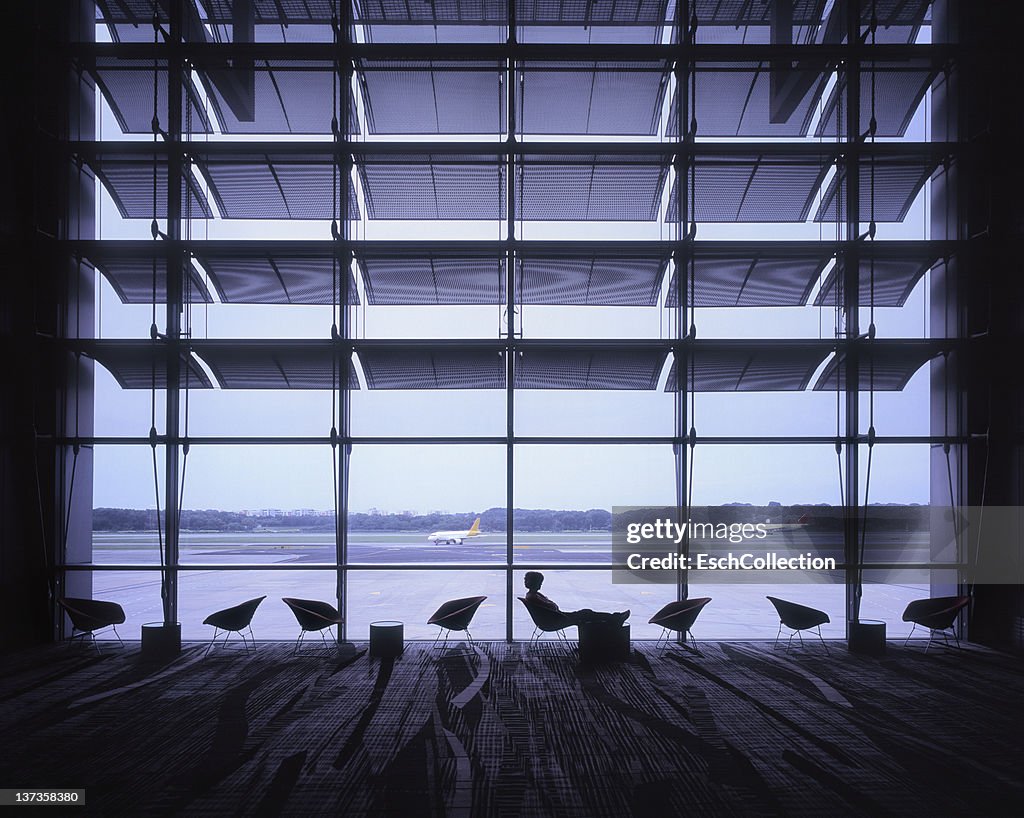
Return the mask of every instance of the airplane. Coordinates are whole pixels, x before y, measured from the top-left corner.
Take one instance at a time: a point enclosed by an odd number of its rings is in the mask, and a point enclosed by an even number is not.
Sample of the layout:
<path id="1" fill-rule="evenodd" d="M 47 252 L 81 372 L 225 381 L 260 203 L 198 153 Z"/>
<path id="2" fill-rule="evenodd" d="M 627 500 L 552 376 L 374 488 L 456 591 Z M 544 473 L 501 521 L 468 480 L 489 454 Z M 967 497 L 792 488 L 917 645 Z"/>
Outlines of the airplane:
<path id="1" fill-rule="evenodd" d="M 769 518 L 763 525 L 769 534 L 782 532 L 784 531 L 801 529 L 807 527 L 811 520 L 810 513 L 806 513 L 800 517 L 796 523 L 780 523 L 772 524 Z"/>
<path id="2" fill-rule="evenodd" d="M 434 532 L 427 536 L 427 540 L 433 543 L 440 543 L 461 545 L 465 539 L 477 536 L 481 533 L 479 529 L 481 517 L 477 517 L 469 530 L 463 531 L 440 531 Z"/>

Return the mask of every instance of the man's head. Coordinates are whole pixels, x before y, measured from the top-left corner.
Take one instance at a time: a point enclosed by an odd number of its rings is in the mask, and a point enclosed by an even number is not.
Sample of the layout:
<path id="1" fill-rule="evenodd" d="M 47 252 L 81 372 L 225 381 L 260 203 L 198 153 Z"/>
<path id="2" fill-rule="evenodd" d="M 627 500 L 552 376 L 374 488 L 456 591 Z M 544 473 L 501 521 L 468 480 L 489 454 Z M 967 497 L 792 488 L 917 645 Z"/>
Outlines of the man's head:
<path id="1" fill-rule="evenodd" d="M 544 581 L 544 577 L 542 573 L 534 571 L 528 571 L 524 577 L 524 583 L 526 588 L 532 591 L 538 591 Z"/>

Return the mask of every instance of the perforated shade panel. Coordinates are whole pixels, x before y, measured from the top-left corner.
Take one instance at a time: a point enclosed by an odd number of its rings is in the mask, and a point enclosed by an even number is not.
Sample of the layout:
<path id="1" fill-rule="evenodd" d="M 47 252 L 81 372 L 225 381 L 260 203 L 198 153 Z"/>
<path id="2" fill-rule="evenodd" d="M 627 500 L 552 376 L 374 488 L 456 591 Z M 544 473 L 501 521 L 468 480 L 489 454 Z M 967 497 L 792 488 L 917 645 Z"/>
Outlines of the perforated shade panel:
<path id="1" fill-rule="evenodd" d="M 655 306 L 660 295 L 662 280 L 668 261 L 668 251 L 651 251 L 646 254 L 624 250 L 603 250 L 599 253 L 526 251 L 518 254 L 516 279 L 518 303 L 544 305 L 617 306 Z"/>
<path id="2" fill-rule="evenodd" d="M 333 42 L 331 18 L 337 7 L 335 0 L 303 0 L 299 2 L 279 2 L 275 0 L 255 0 L 252 4 L 254 19 L 254 42 Z M 202 4 L 207 14 L 207 19 L 214 32 L 214 39 L 220 42 L 232 40 L 232 14 L 236 0 L 204 0 Z"/>
<path id="3" fill-rule="evenodd" d="M 724 43 L 763 44 L 771 41 L 770 25 L 772 8 L 770 3 L 752 2 L 748 0 L 691 0 L 691 7 L 698 24 L 696 36 L 697 43 Z M 790 8 L 793 27 L 791 41 L 797 43 L 812 42 L 822 21 L 825 0 L 794 0 Z"/>
<path id="4" fill-rule="evenodd" d="M 713 25 L 744 26 L 758 24 L 768 26 L 771 19 L 771 9 L 769 3 L 751 2 L 747 0 L 690 0 L 695 15 L 699 24 Z M 822 11 L 825 5 L 825 0 L 794 0 L 790 6 L 793 23 L 804 25 L 817 22 L 821 19 Z"/>
<path id="5" fill-rule="evenodd" d="M 546 347 L 537 345 L 516 352 L 514 387 L 525 389 L 594 390 L 655 390 L 668 351 L 659 347 L 583 346 L 576 348 L 566 345 Z"/>
<path id="6" fill-rule="evenodd" d="M 797 67 L 774 68 L 767 63 L 698 63 L 694 77 L 695 89 L 693 101 L 698 136 L 728 136 L 773 137 L 806 135 L 826 82 L 826 76 L 823 65 L 802 61 Z M 679 134 L 676 110 L 676 99 L 674 95 L 667 122 L 667 136 L 674 137 Z M 688 114 L 684 120 L 684 127 L 688 129 L 690 124 Z M 772 91 L 773 70 L 775 74 L 776 92 Z"/>
<path id="7" fill-rule="evenodd" d="M 517 216 L 527 220 L 583 221 L 653 221 L 657 219 L 662 191 L 667 173 L 667 166 L 660 158 L 634 154 L 622 154 L 569 156 L 526 154 L 517 169 L 515 189 Z"/>
<path id="8" fill-rule="evenodd" d="M 115 254 L 106 254 L 101 251 L 89 253 L 88 259 L 94 267 L 102 273 L 123 303 L 132 304 L 147 304 L 154 303 L 166 303 L 167 295 L 166 259 L 143 251 L 129 256 L 122 251 Z M 187 270 L 189 278 L 183 290 L 183 300 L 192 303 L 210 303 L 212 299 L 200 273 L 190 263 Z"/>
<path id="9" fill-rule="evenodd" d="M 161 341 L 97 340 L 83 344 L 83 352 L 94 359 L 110 372 L 122 389 L 164 389 L 167 385 L 167 346 Z M 204 371 L 193 359 L 181 355 L 180 386 L 192 389 L 211 388 L 212 384 Z"/>
<path id="10" fill-rule="evenodd" d="M 505 132 L 507 123 L 503 67 L 499 62 L 441 61 L 402 61 L 363 60 L 356 64 L 365 105 L 369 133 L 375 134 L 497 134 Z"/>
<path id="11" fill-rule="evenodd" d="M 209 274 L 222 302 L 257 304 L 301 304 L 322 305 L 336 303 L 340 298 L 340 288 L 348 282 L 348 304 L 360 304 L 359 297 L 354 278 L 341 259 L 334 265 L 329 249 L 301 249 L 284 246 L 269 248 L 237 242 L 238 246 L 198 249 L 196 259 Z"/>
<path id="12" fill-rule="evenodd" d="M 410 23 L 423 25 L 473 23 L 501 24 L 507 21 L 508 4 L 503 0 L 436 0 L 430 4 L 410 2 L 403 0 L 360 0 L 352 5 L 354 21 L 362 24 Z"/>
<path id="13" fill-rule="evenodd" d="M 526 63 L 519 72 L 517 115 L 517 127 L 520 132 L 539 134 L 653 135 L 657 133 L 667 78 L 667 64 L 663 61 L 627 63 L 593 62 L 586 63 L 570 62 L 555 63 L 539 62 Z"/>
<path id="14" fill-rule="evenodd" d="M 101 181 L 113 200 L 122 218 L 129 219 L 141 218 L 152 219 L 154 215 L 154 169 L 156 181 L 155 196 L 156 218 L 166 218 L 168 193 L 167 183 L 168 165 L 166 157 L 157 157 L 156 163 L 152 157 L 133 154 L 105 153 L 87 160 L 90 167 Z M 181 195 L 181 217 L 206 218 L 213 216 L 207 201 L 194 175 L 184 177 Z"/>
<path id="15" fill-rule="evenodd" d="M 505 168 L 499 156 L 410 154 L 398 155 L 368 155 L 356 157 L 369 219 L 420 220 L 493 220 L 506 217 Z"/>
<path id="16" fill-rule="evenodd" d="M 745 392 L 800 391 L 806 389 L 814 373 L 829 353 L 828 343 L 804 342 L 752 342 L 740 344 L 709 341 L 696 343 L 690 347 L 692 373 L 680 384 L 677 372 L 677 362 L 673 362 L 666 385 L 666 391 L 688 390 L 692 387 L 695 392 Z"/>
<path id="17" fill-rule="evenodd" d="M 528 0 L 516 5 L 518 37 L 521 42 L 598 42 L 615 43 L 659 41 L 660 25 L 666 18 L 666 0 L 635 0 L 625 3 L 608 0 Z M 355 21 L 363 25 L 368 40 L 380 42 L 471 42 L 504 39 L 503 25 L 507 22 L 508 4 L 503 0 L 438 0 L 429 4 L 417 2 L 407 3 L 400 0 L 365 0 L 354 7 Z"/>
<path id="18" fill-rule="evenodd" d="M 876 391 L 901 391 L 913 376 L 926 362 L 940 354 L 934 344 L 926 341 L 865 340 L 859 343 L 859 386 L 862 393 L 872 388 Z M 844 352 L 834 356 L 825 367 L 814 386 L 817 391 L 837 390 L 837 384 L 840 390 L 846 390 L 846 357 Z"/>
<path id="19" fill-rule="evenodd" d="M 455 346 L 416 344 L 407 345 L 361 346 L 357 352 L 369 389 L 499 389 L 505 387 L 506 378 L 504 352 L 492 346 L 475 347 L 470 344 Z"/>
<path id="20" fill-rule="evenodd" d="M 153 43 L 154 33 L 152 22 L 155 11 L 161 27 L 166 32 L 169 26 L 168 0 L 96 0 L 97 10 L 110 29 L 114 42 L 138 42 Z M 187 41 L 206 41 L 205 31 L 193 3 L 184 3 L 184 16 L 183 35 Z"/>
<path id="21" fill-rule="evenodd" d="M 504 302 L 505 284 L 504 260 L 497 253 L 484 251 L 445 251 L 427 252 L 419 246 L 405 249 L 393 245 L 388 250 L 374 251 L 360 249 L 356 251 L 356 261 L 361 271 L 368 303 L 372 305 L 415 305 L 498 304 Z"/>
<path id="22" fill-rule="evenodd" d="M 876 43 L 911 43 L 915 41 L 921 26 L 928 16 L 931 0 L 860 0 L 862 32 L 867 35 L 873 13 L 877 21 Z"/>
<path id="23" fill-rule="evenodd" d="M 336 113 L 341 122 L 341 82 L 335 82 L 332 63 L 327 61 L 257 60 L 246 66 L 227 67 L 202 64 L 197 65 L 197 71 L 204 85 L 221 131 L 230 134 L 332 134 L 332 120 Z M 350 98 L 348 131 L 354 135 L 360 132 L 354 101 Z"/>
<path id="24" fill-rule="evenodd" d="M 232 219 L 331 219 L 334 213 L 333 189 L 335 184 L 333 160 L 330 154 L 318 155 L 284 155 L 264 154 L 210 155 L 203 168 L 211 180 L 211 191 L 222 217 Z M 348 182 L 348 212 L 351 220 L 358 219 L 359 209 L 353 186 Z"/>
<path id="25" fill-rule="evenodd" d="M 208 365 L 223 389 L 331 389 L 341 378 L 342 359 L 336 346 L 330 341 L 198 341 L 194 343 L 194 351 Z M 349 366 L 348 389 L 359 389 L 358 379 L 353 366 Z"/>
<path id="26" fill-rule="evenodd" d="M 878 136 L 904 136 L 936 72 L 926 60 L 900 62 L 892 61 L 876 62 L 873 69 L 862 69 L 860 79 L 860 124 L 862 133 L 868 130 L 872 114 L 872 91 L 874 98 L 874 113 Z M 847 88 L 844 74 L 841 80 L 835 84 L 826 100 L 815 136 L 835 136 L 841 115 L 844 130 L 847 124 Z"/>
<path id="27" fill-rule="evenodd" d="M 695 219 L 704 222 L 805 222 L 830 164 L 815 157 L 753 154 L 744 156 L 703 156 L 696 159 L 694 186 Z M 678 222 L 678 201 L 677 188 L 674 181 L 669 199 L 667 222 Z"/>
<path id="28" fill-rule="evenodd" d="M 832 257 L 831 251 L 822 247 L 760 247 L 748 250 L 740 249 L 703 250 L 698 244 L 695 249 L 693 300 L 696 307 L 745 307 L 798 306 L 806 303 L 815 283 Z M 665 307 L 676 307 L 679 277 L 683 280 L 688 295 L 690 286 L 690 269 L 688 264 L 681 269 L 672 273 Z"/>
<path id="29" fill-rule="evenodd" d="M 865 156 L 859 165 L 859 196 L 860 220 L 866 222 L 873 216 L 876 222 L 901 222 L 906 216 L 915 199 L 937 163 L 927 157 L 878 156 L 873 161 Z M 840 170 L 829 182 L 815 217 L 815 221 L 843 221 L 847 220 L 845 173 Z"/>
<path id="30" fill-rule="evenodd" d="M 516 6 L 516 18 L 519 25 L 519 40 L 523 42 L 612 43 L 660 43 L 661 27 L 666 18 L 666 0 L 633 0 L 629 3 L 610 0 L 528 0 Z"/>
<path id="31" fill-rule="evenodd" d="M 915 257 L 877 258 L 873 262 L 874 278 L 874 302 L 875 306 L 892 307 L 903 306 L 919 280 L 938 261 L 935 253 L 923 253 Z M 840 260 L 827 276 L 814 302 L 815 306 L 835 306 L 837 297 L 837 283 L 842 281 L 845 262 Z M 862 306 L 870 305 L 872 300 L 872 265 L 870 260 L 862 258 L 860 264 L 859 287 L 859 301 Z"/>
<path id="32" fill-rule="evenodd" d="M 161 128 L 166 130 L 169 125 L 166 61 L 158 62 L 155 90 L 153 61 L 126 59 L 111 57 L 97 57 L 92 73 L 122 131 L 128 133 L 152 133 L 152 122 L 154 114 L 154 89 L 156 93 L 156 113 Z M 189 80 L 183 84 L 181 99 L 181 120 L 183 132 L 208 133 L 212 129 L 200 98 Z"/>

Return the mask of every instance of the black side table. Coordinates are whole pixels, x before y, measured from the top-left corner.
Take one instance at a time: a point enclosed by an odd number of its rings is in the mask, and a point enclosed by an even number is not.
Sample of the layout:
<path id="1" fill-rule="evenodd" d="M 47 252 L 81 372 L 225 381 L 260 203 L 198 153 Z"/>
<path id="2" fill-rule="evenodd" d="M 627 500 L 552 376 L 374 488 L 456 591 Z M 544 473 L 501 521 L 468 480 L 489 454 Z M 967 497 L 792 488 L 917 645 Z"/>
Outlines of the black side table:
<path id="1" fill-rule="evenodd" d="M 875 656 L 884 655 L 886 650 L 886 622 L 879 620 L 862 619 L 858 621 L 850 621 L 849 626 L 848 651 L 852 653 Z"/>
<path id="2" fill-rule="evenodd" d="M 370 624 L 370 634 L 369 653 L 370 657 L 387 658 L 397 657 L 404 652 L 404 624 L 399 621 L 378 621 Z"/>

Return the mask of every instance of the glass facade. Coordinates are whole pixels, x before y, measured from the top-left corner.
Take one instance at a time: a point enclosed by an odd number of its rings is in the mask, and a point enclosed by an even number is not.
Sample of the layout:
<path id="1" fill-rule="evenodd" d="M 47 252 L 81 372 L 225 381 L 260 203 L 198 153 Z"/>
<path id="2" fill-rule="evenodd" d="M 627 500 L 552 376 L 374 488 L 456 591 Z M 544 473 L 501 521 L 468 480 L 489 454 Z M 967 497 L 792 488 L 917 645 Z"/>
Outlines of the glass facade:
<path id="1" fill-rule="evenodd" d="M 840 637 L 858 614 L 899 626 L 903 601 L 950 586 L 950 570 L 932 564 L 927 532 L 890 567 L 887 549 L 866 547 L 874 504 L 960 505 L 960 421 L 954 404 L 958 327 L 945 318 L 956 304 L 942 283 L 957 256 L 955 99 L 948 79 L 956 72 L 928 3 L 836 2 L 761 4 L 650 0 L 622 3 L 521 2 L 240 4 L 173 0 L 154 4 L 98 2 L 94 37 L 74 53 L 95 94 L 91 138 L 73 143 L 77 173 L 95 188 L 95 228 L 74 242 L 82 275 L 94 288 L 91 326 L 80 326 L 74 352 L 95 363 L 95 382 L 79 390 L 95 425 L 67 445 L 89 447 L 94 532 L 61 560 L 69 589 L 89 575 L 95 596 L 132 595 L 129 621 L 177 620 L 186 639 L 208 636 L 200 621 L 213 610 L 267 594 L 253 627 L 259 639 L 295 636 L 282 595 L 334 600 L 347 618 L 342 635 L 363 640 L 373 619 L 403 619 L 409 638 L 434 636 L 425 619 L 447 598 L 487 594 L 473 634 L 483 639 L 526 638 L 531 630 L 520 597 L 523 570 L 546 570 L 550 595 L 566 608 L 632 609 L 635 639 L 658 636 L 646 619 L 680 595 L 715 597 L 696 630 L 699 638 L 773 638 L 769 593 L 830 611 L 825 637 Z M 611 584 L 608 513 L 615 505 L 685 505 L 845 504 L 844 563 L 822 583 L 787 587 Z M 480 516 L 482 537 L 429 541 L 433 531 L 465 531 Z"/>

